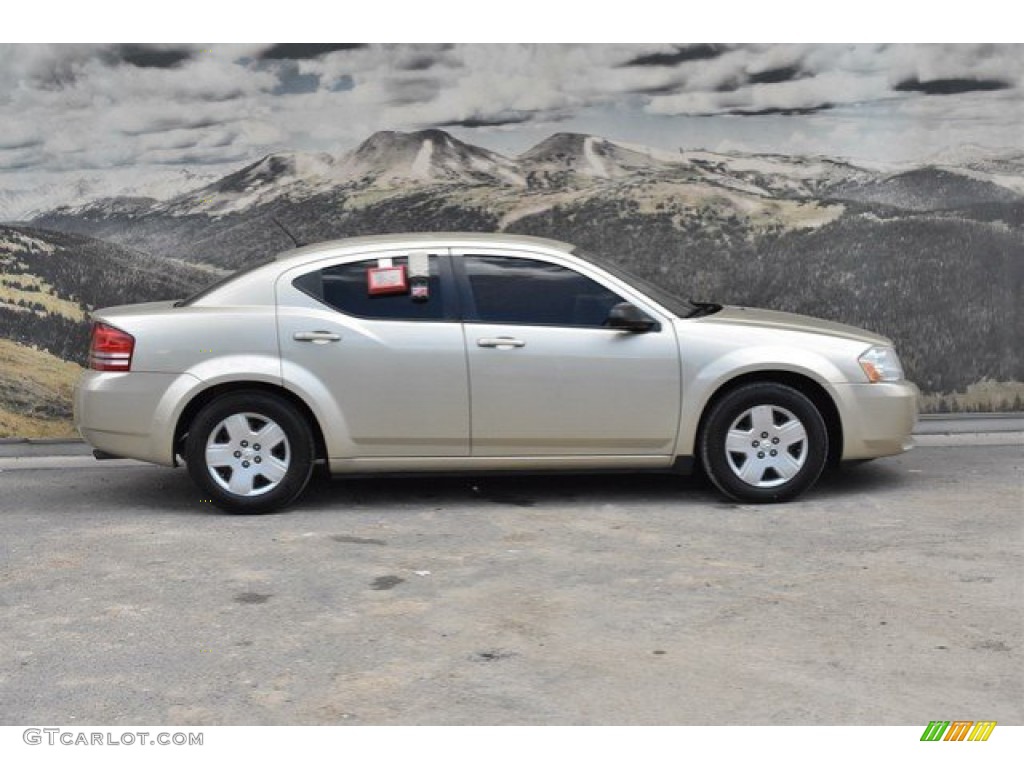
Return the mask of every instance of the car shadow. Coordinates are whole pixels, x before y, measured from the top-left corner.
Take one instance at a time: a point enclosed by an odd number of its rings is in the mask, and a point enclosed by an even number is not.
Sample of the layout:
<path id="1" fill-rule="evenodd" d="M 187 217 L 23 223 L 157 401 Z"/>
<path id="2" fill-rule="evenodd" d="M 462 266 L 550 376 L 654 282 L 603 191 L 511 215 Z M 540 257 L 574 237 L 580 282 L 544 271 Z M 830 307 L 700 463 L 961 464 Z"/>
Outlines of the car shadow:
<path id="1" fill-rule="evenodd" d="M 673 503 L 683 505 L 713 505 L 724 510 L 747 506 L 723 497 L 701 471 L 689 476 L 660 473 L 625 473 L 452 475 L 420 476 L 332 477 L 317 476 L 291 508 L 307 510 L 336 508 L 348 506 L 390 508 L 416 506 L 447 509 L 478 506 L 483 503 L 523 508 L 553 504 L 588 505 L 614 503 Z M 829 470 L 803 498 L 812 501 L 848 498 L 865 493 L 896 492 L 913 482 L 905 469 L 885 462 L 868 462 Z"/>
<path id="2" fill-rule="evenodd" d="M 701 472 L 687 477 L 664 473 L 620 473 L 554 474 L 433 475 L 325 476 L 318 472 L 300 498 L 280 512 L 353 509 L 402 510 L 419 507 L 430 510 L 472 508 L 485 504 L 525 509 L 549 505 L 591 506 L 598 504 L 674 503 L 683 506 L 696 505 L 730 509 L 746 506 L 723 497 Z M 102 479 L 98 487 L 91 488 L 86 485 L 77 490 L 79 507 L 139 508 L 197 514 L 222 514 L 221 510 L 202 495 L 183 470 L 139 467 L 124 475 L 112 475 Z M 898 491 L 914 482 L 903 466 L 880 461 L 828 471 L 804 498 L 810 501 L 840 500 L 861 494 Z"/>
<path id="3" fill-rule="evenodd" d="M 334 508 L 348 506 L 390 508 L 416 506 L 449 509 L 490 504 L 524 508 L 554 504 L 587 505 L 623 502 L 691 502 L 704 504 L 718 499 L 714 489 L 702 476 L 685 477 L 653 473 L 608 473 L 602 474 L 527 474 L 350 477 L 316 478 L 291 508 L 305 510 Z"/>

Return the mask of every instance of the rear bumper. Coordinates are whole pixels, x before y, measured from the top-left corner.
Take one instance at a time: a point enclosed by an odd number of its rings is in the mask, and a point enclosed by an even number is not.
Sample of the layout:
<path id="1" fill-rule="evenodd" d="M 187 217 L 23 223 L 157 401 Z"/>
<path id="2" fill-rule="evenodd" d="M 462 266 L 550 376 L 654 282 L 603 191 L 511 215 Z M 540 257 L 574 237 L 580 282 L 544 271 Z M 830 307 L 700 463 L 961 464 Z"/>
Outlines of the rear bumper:
<path id="1" fill-rule="evenodd" d="M 843 426 L 843 460 L 866 459 L 898 454 L 912 448 L 914 444 L 912 433 L 917 422 L 918 404 L 918 388 L 910 382 L 869 384 L 844 384 L 834 385 Z"/>
<path id="2" fill-rule="evenodd" d="M 74 390 L 74 423 L 81 436 L 93 447 L 104 453 L 170 466 L 174 465 L 173 436 L 182 403 L 188 402 L 187 395 L 200 381 L 190 374 L 171 374 L 138 372 L 122 373 L 87 371 L 79 378 Z"/>

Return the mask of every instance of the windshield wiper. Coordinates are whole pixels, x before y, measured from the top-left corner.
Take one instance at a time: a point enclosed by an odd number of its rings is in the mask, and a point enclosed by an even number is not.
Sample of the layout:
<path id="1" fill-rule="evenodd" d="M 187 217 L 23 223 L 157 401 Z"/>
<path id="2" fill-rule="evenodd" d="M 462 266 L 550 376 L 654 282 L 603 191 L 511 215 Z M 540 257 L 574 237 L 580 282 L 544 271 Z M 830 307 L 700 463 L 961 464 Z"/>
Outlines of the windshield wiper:
<path id="1" fill-rule="evenodd" d="M 722 309 L 722 305 L 715 303 L 693 301 L 692 299 L 688 301 L 696 308 L 685 317 L 690 318 L 696 318 L 714 314 Z"/>

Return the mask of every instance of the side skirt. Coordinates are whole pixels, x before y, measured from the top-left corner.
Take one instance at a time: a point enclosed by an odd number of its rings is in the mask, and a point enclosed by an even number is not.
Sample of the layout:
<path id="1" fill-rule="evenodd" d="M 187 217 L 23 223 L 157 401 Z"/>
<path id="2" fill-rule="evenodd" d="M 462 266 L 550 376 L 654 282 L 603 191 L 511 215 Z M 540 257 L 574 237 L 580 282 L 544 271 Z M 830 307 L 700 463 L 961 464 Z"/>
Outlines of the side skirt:
<path id="1" fill-rule="evenodd" d="M 375 457 L 348 459 L 334 457 L 329 461 L 330 471 L 337 474 L 414 473 L 419 474 L 446 473 L 469 474 L 473 473 L 520 472 L 524 473 L 567 472 L 660 471 L 685 472 L 686 459 L 692 464 L 692 457 L 628 455 L 624 456 L 544 456 L 520 457 L 516 456 L 456 457 Z"/>

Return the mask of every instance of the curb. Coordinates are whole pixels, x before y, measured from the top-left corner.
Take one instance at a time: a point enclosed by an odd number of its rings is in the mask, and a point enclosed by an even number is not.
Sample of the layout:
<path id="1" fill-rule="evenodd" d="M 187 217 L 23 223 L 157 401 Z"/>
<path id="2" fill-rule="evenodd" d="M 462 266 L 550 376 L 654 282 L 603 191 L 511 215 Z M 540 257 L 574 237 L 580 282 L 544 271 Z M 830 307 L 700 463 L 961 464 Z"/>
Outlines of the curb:
<path id="1" fill-rule="evenodd" d="M 81 444 L 85 442 L 80 438 L 73 437 L 61 438 L 32 438 L 6 437 L 0 439 L 0 446 L 21 444 L 42 445 Z"/>

